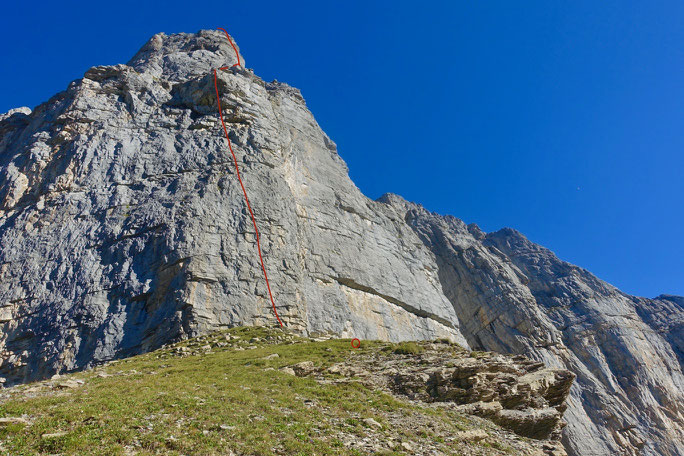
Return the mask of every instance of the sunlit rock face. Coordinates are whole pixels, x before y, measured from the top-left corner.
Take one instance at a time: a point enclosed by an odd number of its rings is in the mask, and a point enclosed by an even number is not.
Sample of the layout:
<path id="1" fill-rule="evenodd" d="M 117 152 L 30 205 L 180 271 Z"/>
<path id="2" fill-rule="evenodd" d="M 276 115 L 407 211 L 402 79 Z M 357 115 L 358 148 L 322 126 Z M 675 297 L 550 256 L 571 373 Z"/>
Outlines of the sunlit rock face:
<path id="1" fill-rule="evenodd" d="M 276 324 L 257 253 L 256 237 L 218 116 L 214 69 L 237 64 L 237 56 L 222 32 L 202 31 L 196 34 L 155 35 L 126 65 L 93 67 L 66 89 L 35 109 L 21 108 L 0 116 L 0 374 L 7 385 L 41 378 L 149 350 L 174 340 L 240 324 Z M 266 267 L 280 317 L 286 326 L 306 334 L 327 333 L 363 339 L 407 340 L 446 337 L 465 346 L 528 355 L 555 368 L 566 368 L 577 375 L 568 403 L 564 443 L 572 454 L 679 454 L 676 442 L 682 440 L 682 298 L 666 296 L 650 300 L 628 296 L 509 230 L 487 234 L 452 217 L 440 217 L 391 194 L 373 202 L 357 190 L 333 142 L 320 129 L 298 90 L 278 82 L 266 83 L 242 66 L 218 71 L 216 81 L 226 124 L 257 222 Z"/>
<path id="2" fill-rule="evenodd" d="M 204 31 L 197 34 L 156 35 L 125 65 L 94 67 L 62 93 L 34 109 L 11 112 L 2 117 L 0 197 L 0 319 L 2 326 L 3 363 L 0 372 L 9 383 L 30 380 L 157 347 L 171 340 L 240 324 L 276 324 L 257 253 L 255 234 L 218 116 L 213 69 L 238 63 L 235 53 L 222 32 Z M 263 254 L 278 312 L 285 325 L 308 333 L 331 332 L 352 338 L 397 340 L 448 337 L 464 345 L 455 310 L 442 291 L 433 256 L 409 226 L 385 205 L 368 199 L 353 184 L 333 142 L 320 130 L 298 90 L 281 83 L 266 83 L 242 66 L 218 72 L 217 83 L 228 129 L 260 231 Z"/>
<path id="3" fill-rule="evenodd" d="M 684 378 L 681 365 L 684 343 L 684 298 L 665 295 L 652 300 L 629 296 L 583 269 L 560 260 L 550 251 L 529 241 L 517 231 L 508 228 L 487 235 L 477 227 L 450 216 L 443 217 L 391 194 L 379 199 L 397 210 L 435 255 L 442 287 L 460 318 L 462 332 L 473 348 L 528 355 L 552 367 L 564 367 L 577 375 L 568 402 L 569 407 L 565 414 L 568 425 L 564 432 L 564 444 L 575 455 L 638 454 L 683 454 Z"/>

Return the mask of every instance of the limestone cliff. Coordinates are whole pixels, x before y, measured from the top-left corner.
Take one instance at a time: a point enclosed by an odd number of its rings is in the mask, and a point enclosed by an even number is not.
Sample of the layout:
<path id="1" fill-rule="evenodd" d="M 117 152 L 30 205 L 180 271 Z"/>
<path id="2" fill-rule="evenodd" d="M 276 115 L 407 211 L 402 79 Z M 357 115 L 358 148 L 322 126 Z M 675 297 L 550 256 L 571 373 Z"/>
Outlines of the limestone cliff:
<path id="1" fill-rule="evenodd" d="M 461 330 L 472 347 L 506 353 L 524 353 L 550 366 L 566 368 L 577 375 L 568 400 L 569 409 L 564 413 L 568 424 L 563 441 L 575 455 L 635 454 L 682 454 L 684 438 L 684 377 L 682 373 L 682 357 L 684 318 L 683 298 L 662 296 L 652 300 L 626 295 L 583 269 L 560 260 L 550 251 L 531 242 L 515 230 L 505 229 L 488 234 L 451 216 L 444 217 L 430 212 L 389 193 L 380 199 L 398 212 L 435 254 L 442 288 L 459 315 Z"/>
<path id="2" fill-rule="evenodd" d="M 156 35 L 125 65 L 91 68 L 82 79 L 31 112 L 14 112 L 2 121 L 0 197 L 0 262 L 4 361 L 0 371 L 9 382 L 29 380 L 157 347 L 169 340 L 245 323 L 275 324 L 258 259 L 253 230 L 218 118 L 212 69 L 237 62 L 234 52 L 221 32 L 206 31 L 198 34 Z M 352 183 L 332 141 L 320 130 L 298 90 L 281 83 L 266 83 L 247 70 L 237 67 L 218 74 L 218 85 L 231 137 L 259 225 L 264 255 L 280 315 L 288 328 L 311 332 L 332 332 L 353 337 L 398 340 L 446 336 L 466 344 L 459 333 L 456 312 L 442 291 L 432 255 L 415 233 L 385 205 L 366 199 Z"/>
<path id="3" fill-rule="evenodd" d="M 213 69 L 237 63 L 236 55 L 222 33 L 204 30 L 196 34 L 156 35 L 125 65 L 95 67 L 34 111 L 24 108 L 0 115 L 0 375 L 10 384 L 33 380 L 154 349 L 168 342 L 239 324 L 275 324 L 256 252 L 254 233 L 218 118 Z M 218 89 L 227 125 L 259 227 L 263 251 L 279 314 L 287 327 L 306 334 L 329 333 L 364 339 L 406 340 L 446 337 L 462 345 L 527 355 L 577 374 L 567 413 L 566 447 L 575 454 L 637 454 L 639 447 L 652 454 L 678 454 L 675 441 L 682 438 L 682 298 L 641 299 L 626 295 L 508 230 L 488 235 L 453 218 L 441 218 L 395 197 L 371 201 L 354 186 L 333 142 L 319 128 L 298 90 L 282 83 L 266 83 L 241 65 L 218 73 Z"/>

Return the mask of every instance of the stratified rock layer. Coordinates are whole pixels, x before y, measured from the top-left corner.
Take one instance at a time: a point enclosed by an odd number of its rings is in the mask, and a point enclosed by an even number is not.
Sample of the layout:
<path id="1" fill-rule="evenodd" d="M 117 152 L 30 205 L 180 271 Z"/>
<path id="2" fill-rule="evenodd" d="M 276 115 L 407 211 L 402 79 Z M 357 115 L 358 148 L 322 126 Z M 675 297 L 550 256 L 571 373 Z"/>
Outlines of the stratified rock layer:
<path id="1" fill-rule="evenodd" d="M 583 269 L 560 260 L 550 251 L 531 242 L 515 230 L 505 229 L 488 234 L 451 216 L 442 217 L 395 195 L 388 194 L 379 199 L 395 209 L 435 254 L 442 288 L 459 315 L 462 331 L 472 347 L 501 352 L 525 354 L 550 366 L 568 369 L 577 375 L 565 414 L 568 426 L 564 434 L 565 445 L 577 455 L 637 454 L 683 454 L 684 377 L 681 368 L 684 312 L 682 298 L 662 296 L 653 300 L 626 295 Z"/>
<path id="2" fill-rule="evenodd" d="M 455 406 L 459 411 L 487 418 L 516 433 L 529 438 L 558 440 L 565 423 L 562 418 L 566 407 L 565 403 L 575 376 L 567 370 L 545 368 L 543 363 L 534 361 L 522 355 L 511 356 L 487 352 L 471 352 L 460 347 L 442 343 L 412 342 L 408 350 L 400 344 L 395 348 L 387 347 L 370 353 L 351 357 L 344 362 L 336 364 L 326 369 L 327 373 L 343 376 L 343 381 L 359 381 L 372 388 L 381 388 L 416 401 Z M 293 375 L 306 376 L 316 372 L 314 365 L 306 362 L 284 368 L 291 369 Z"/>
<path id="3" fill-rule="evenodd" d="M 36 379 L 156 348 L 167 342 L 238 324 L 275 324 L 256 251 L 255 236 L 217 114 L 213 69 L 238 63 L 234 51 L 221 32 L 203 31 L 196 34 L 156 35 L 125 65 L 95 67 L 36 110 L 22 108 L 0 115 L 0 373 L 8 384 Z M 241 66 L 218 72 L 217 83 L 228 128 L 259 227 L 266 265 L 280 315 L 287 327 L 310 334 L 325 332 L 363 339 L 407 340 L 446 337 L 461 344 L 512 353 L 525 353 L 556 368 L 566 368 L 578 376 L 571 392 L 564 440 L 570 452 L 584 455 L 625 453 L 680 454 L 675 442 L 682 440 L 682 301 L 674 296 L 650 300 L 627 296 L 578 268 L 570 266 L 511 230 L 487 235 L 453 218 L 441 218 L 391 195 L 376 203 L 363 196 L 351 181 L 333 142 L 319 128 L 298 90 L 281 83 L 266 83 Z"/>

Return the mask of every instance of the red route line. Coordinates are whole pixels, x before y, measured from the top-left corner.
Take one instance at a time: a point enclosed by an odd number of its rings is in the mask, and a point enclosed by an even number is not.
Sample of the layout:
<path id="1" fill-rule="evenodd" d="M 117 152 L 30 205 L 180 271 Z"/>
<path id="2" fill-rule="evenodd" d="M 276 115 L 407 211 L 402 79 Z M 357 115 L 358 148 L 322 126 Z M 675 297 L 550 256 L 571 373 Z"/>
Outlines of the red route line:
<path id="1" fill-rule="evenodd" d="M 214 79 L 218 108 L 221 122 L 229 147 L 232 156 L 238 179 L 242 189 L 243 193 L 253 224 L 255 231 L 259 257 L 264 275 L 273 311 L 280 326 L 283 327 L 283 324 L 277 312 L 267 275 L 261 250 L 259 233 L 254 215 L 248 199 L 247 193 L 240 174 L 237 159 L 232 147 L 222 113 L 217 82 L 217 75 L 216 70 L 213 70 L 214 74 Z M 238 52 L 228 34 L 224 29 L 220 28 L 219 29 L 225 32 L 228 39 L 235 52 L 239 62 L 232 66 L 240 65 L 240 61 Z M 228 67 L 223 67 L 219 70 L 224 70 Z"/>
<path id="2" fill-rule="evenodd" d="M 228 33 L 225 29 L 219 27 L 218 30 L 220 30 L 224 31 L 229 42 L 234 50 L 236 54 L 237 59 L 237 63 L 232 66 L 241 66 L 239 53 L 238 52 Z M 220 69 L 224 69 L 228 67 L 222 67 L 224 68 L 220 68 Z"/>

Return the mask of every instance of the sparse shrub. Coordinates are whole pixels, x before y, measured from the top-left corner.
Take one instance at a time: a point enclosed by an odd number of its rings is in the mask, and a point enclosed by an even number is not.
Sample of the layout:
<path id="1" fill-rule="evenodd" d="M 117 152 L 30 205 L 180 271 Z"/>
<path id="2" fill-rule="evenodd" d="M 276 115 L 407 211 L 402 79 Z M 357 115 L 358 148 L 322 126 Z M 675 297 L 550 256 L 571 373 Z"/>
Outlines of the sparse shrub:
<path id="1" fill-rule="evenodd" d="M 424 347 L 414 342 L 402 342 L 395 345 L 393 353 L 398 354 L 403 354 L 405 355 L 422 353 L 424 351 Z"/>

